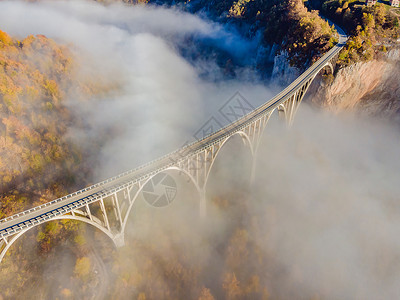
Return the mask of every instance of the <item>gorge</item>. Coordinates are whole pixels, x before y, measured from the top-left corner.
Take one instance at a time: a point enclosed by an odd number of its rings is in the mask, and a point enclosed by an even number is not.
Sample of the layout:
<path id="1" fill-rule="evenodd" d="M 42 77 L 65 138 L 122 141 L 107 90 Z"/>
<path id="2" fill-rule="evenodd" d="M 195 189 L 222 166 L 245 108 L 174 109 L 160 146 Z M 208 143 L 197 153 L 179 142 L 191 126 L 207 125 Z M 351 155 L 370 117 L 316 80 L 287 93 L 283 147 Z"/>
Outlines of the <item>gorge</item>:
<path id="1" fill-rule="evenodd" d="M 210 177 L 209 210 L 205 222 L 195 213 L 197 200 L 190 184 L 184 183 L 170 206 L 157 209 L 140 200 L 132 213 L 125 246 L 116 250 L 100 232 L 86 225 L 72 221 L 56 221 L 37 227 L 16 243 L 0 266 L 0 299 L 79 299 L 336 299 L 340 298 L 393 299 L 399 296 L 398 236 L 399 224 L 398 199 L 398 174 L 399 52 L 397 44 L 391 44 L 386 51 L 377 51 L 373 58 L 347 64 L 340 58 L 333 74 L 327 72 L 314 82 L 291 130 L 287 130 L 275 112 L 263 136 L 256 164 L 257 180 L 250 186 L 248 162 L 250 155 L 239 138 L 228 142 Z M 270 98 L 332 45 L 336 37 L 333 29 L 300 1 L 142 1 L 134 6 L 86 1 L 33 2 L 0 1 L 0 29 L 6 32 L 0 34 L 2 147 L 1 152 L 2 189 L 0 213 L 2 218 L 37 204 L 44 203 L 167 153 L 194 137 L 206 119 L 217 116 L 220 109 L 237 91 L 255 107 Z M 226 119 L 216 117 L 217 122 L 225 125 Z M 27 20 L 17 25 L 16 20 Z"/>

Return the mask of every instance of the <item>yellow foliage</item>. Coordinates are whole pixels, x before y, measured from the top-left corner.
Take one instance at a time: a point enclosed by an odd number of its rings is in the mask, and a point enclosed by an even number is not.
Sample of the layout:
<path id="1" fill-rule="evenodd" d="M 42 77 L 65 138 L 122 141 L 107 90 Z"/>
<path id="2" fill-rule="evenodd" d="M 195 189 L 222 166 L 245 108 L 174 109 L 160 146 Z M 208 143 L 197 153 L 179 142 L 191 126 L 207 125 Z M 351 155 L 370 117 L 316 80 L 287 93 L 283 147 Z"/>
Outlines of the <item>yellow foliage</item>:
<path id="1" fill-rule="evenodd" d="M 54 186 L 53 179 L 65 185 L 67 180 L 72 183 L 71 177 L 79 167 L 76 157 L 80 157 L 79 149 L 61 138 L 67 131 L 67 126 L 70 122 L 70 116 L 67 109 L 63 106 L 64 88 L 72 86 L 80 86 L 80 83 L 71 84 L 73 78 L 71 74 L 73 61 L 71 54 L 67 48 L 59 45 L 44 36 L 29 36 L 21 42 L 15 41 L 4 32 L 0 31 L 0 156 L 2 160 L 0 167 L 0 190 L 11 193 L 13 187 L 12 183 L 22 179 L 24 183 L 19 185 L 18 189 L 29 194 L 23 206 L 31 206 L 33 202 L 38 201 L 44 188 L 43 181 Z M 13 213 L 16 207 L 8 203 L 2 207 L 8 214 Z M 65 181 L 61 178 L 53 178 L 55 174 L 65 174 Z M 50 192 L 45 200 L 50 201 L 53 196 Z"/>
<path id="2" fill-rule="evenodd" d="M 81 234 L 77 234 L 74 239 L 74 241 L 77 245 L 82 246 L 84 246 L 86 244 L 86 240 L 84 236 Z"/>
<path id="3" fill-rule="evenodd" d="M 2 180 L 3 180 L 4 183 L 8 183 L 11 182 L 12 178 L 12 176 L 8 174 L 8 175 L 3 176 Z"/>
<path id="4" fill-rule="evenodd" d="M 140 293 L 138 296 L 137 300 L 146 300 L 146 296 L 145 293 Z"/>
<path id="5" fill-rule="evenodd" d="M 68 299 L 72 298 L 73 296 L 73 295 L 72 291 L 66 288 L 65 288 L 61 290 L 61 293 L 60 293 L 63 298 Z"/>
<path id="6" fill-rule="evenodd" d="M 228 299 L 239 299 L 242 293 L 240 286 L 240 282 L 237 279 L 235 273 L 226 273 L 223 280 L 223 288 L 225 291 L 227 300 Z"/>
<path id="7" fill-rule="evenodd" d="M 85 280 L 89 276 L 91 269 L 91 261 L 89 257 L 83 257 L 77 259 L 74 270 L 74 273 L 77 277 Z"/>
<path id="8" fill-rule="evenodd" d="M 203 287 L 201 291 L 201 294 L 199 298 L 197 299 L 200 300 L 215 300 L 215 299 L 211 293 L 210 289 Z"/>
<path id="9" fill-rule="evenodd" d="M 238 229 L 233 236 L 230 241 L 230 243 L 228 247 L 227 254 L 226 262 L 229 267 L 236 270 L 240 268 L 240 263 L 248 258 L 248 251 L 247 247 L 248 241 L 248 234 L 246 230 L 242 229 Z"/>
<path id="10" fill-rule="evenodd" d="M 55 80 L 46 80 L 45 84 L 44 86 L 48 95 L 54 100 L 58 100 L 60 96 L 59 89 L 57 84 Z"/>
<path id="11" fill-rule="evenodd" d="M 233 4 L 229 11 L 229 17 L 239 18 L 243 16 L 247 3 L 248 3 L 254 0 L 239 0 Z"/>
<path id="12" fill-rule="evenodd" d="M 8 46 L 13 44 L 12 39 L 8 34 L 0 30 L 0 47 L 3 43 L 3 45 Z"/>

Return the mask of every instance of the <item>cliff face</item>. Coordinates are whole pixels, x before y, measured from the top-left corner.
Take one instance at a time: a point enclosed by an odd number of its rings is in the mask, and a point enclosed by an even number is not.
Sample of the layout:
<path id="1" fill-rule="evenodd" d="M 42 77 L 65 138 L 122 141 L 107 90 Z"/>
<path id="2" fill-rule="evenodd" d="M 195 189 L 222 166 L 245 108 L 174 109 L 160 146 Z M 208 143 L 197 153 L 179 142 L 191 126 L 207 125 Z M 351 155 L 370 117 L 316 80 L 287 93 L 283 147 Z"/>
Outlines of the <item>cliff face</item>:
<path id="1" fill-rule="evenodd" d="M 357 113 L 394 119 L 395 121 L 400 122 L 400 49 L 394 49 L 377 59 L 367 62 L 360 62 L 345 68 L 339 70 L 331 83 L 321 77 L 316 78 L 305 101 L 310 101 L 324 108 L 335 112 L 348 111 L 357 111 Z"/>
<path id="2" fill-rule="evenodd" d="M 289 55 L 286 51 L 282 52 L 284 53 L 278 54 L 274 57 L 274 64 L 271 77 L 272 81 L 277 83 L 283 86 L 287 86 L 288 85 L 298 77 L 301 73 L 301 71 L 297 68 L 290 66 L 289 59 Z"/>

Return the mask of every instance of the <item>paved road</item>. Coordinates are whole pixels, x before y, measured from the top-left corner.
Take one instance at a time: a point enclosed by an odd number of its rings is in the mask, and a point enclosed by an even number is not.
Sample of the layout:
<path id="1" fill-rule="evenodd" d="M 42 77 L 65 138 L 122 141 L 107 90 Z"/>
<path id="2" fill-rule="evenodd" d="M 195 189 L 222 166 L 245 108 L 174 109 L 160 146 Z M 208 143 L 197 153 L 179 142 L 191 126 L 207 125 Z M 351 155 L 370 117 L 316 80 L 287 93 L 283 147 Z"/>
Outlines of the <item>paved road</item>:
<path id="1" fill-rule="evenodd" d="M 287 87 L 276 96 L 245 116 L 229 125 L 210 135 L 170 154 L 135 169 L 66 196 L 7 218 L 0 220 L 0 238 L 9 236 L 17 233 L 24 229 L 47 221 L 57 216 L 63 215 L 73 210 L 78 208 L 121 190 L 131 184 L 145 179 L 173 165 L 178 161 L 190 155 L 221 141 L 272 111 L 289 98 L 309 80 L 313 78 L 334 56 L 338 54 L 347 41 L 347 36 L 342 29 L 336 26 L 339 33 L 339 42 L 329 51 Z"/>

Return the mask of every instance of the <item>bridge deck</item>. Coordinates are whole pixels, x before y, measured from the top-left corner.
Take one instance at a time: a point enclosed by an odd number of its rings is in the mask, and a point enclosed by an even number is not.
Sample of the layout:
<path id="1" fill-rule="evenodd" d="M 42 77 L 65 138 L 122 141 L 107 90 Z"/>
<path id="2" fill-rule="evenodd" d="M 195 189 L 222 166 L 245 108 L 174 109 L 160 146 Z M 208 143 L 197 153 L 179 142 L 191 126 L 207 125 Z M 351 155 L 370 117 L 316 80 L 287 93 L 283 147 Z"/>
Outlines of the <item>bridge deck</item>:
<path id="1" fill-rule="evenodd" d="M 108 196 L 134 183 L 139 182 L 173 165 L 187 157 L 215 144 L 245 127 L 267 114 L 271 112 L 288 99 L 306 83 L 316 75 L 341 49 L 345 44 L 347 40 L 346 34 L 338 27 L 339 37 L 339 42 L 328 52 L 295 80 L 286 88 L 270 100 L 245 116 L 212 134 L 183 148 L 137 168 L 66 196 L 42 205 L 0 220 L 0 238 L 13 235 L 26 228 L 45 222 L 54 217 L 65 214 L 85 205 L 96 201 L 101 198 Z"/>

